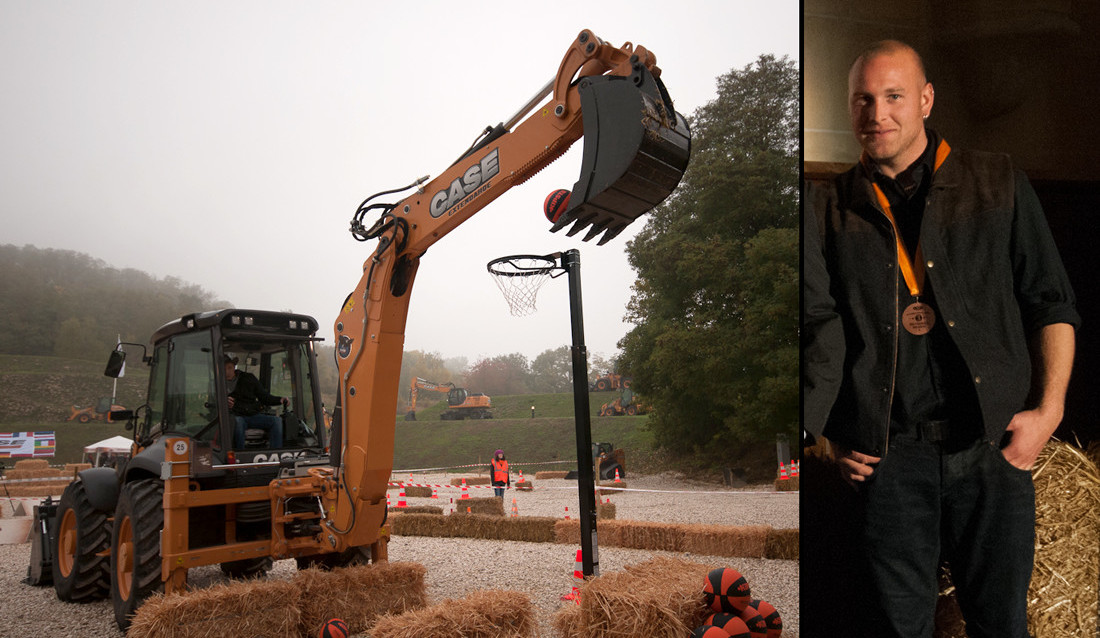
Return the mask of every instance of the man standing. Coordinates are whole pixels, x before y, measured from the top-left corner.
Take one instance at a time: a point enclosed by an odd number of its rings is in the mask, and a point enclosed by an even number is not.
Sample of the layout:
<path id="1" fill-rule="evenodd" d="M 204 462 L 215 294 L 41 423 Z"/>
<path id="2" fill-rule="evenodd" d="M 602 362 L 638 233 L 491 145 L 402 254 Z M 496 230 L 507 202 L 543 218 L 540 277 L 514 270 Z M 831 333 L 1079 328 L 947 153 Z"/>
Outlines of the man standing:
<path id="1" fill-rule="evenodd" d="M 1062 418 L 1078 323 L 1074 297 L 1035 193 L 1007 156 L 954 149 L 926 124 L 935 96 L 917 52 L 902 42 L 886 41 L 869 46 L 855 61 L 849 73 L 849 110 L 853 131 L 863 150 L 859 164 L 812 194 L 808 205 L 806 282 L 806 350 L 807 405 L 819 411 L 805 416 L 809 433 L 828 438 L 844 478 L 857 489 L 861 511 L 861 542 L 879 612 L 865 636 L 931 636 L 938 589 L 936 570 L 941 557 L 949 562 L 969 636 L 1026 637 L 1026 595 L 1033 563 L 1034 491 L 1029 469 Z"/>

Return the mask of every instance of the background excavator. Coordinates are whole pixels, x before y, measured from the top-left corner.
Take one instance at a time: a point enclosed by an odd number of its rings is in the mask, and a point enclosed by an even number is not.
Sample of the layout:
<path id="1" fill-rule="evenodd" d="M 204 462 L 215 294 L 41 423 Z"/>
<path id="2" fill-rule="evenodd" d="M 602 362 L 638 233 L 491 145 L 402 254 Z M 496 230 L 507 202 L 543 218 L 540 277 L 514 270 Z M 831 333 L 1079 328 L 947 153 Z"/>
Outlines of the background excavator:
<path id="1" fill-rule="evenodd" d="M 133 458 L 122 468 L 94 468 L 81 472 L 57 503 L 40 506 L 28 580 L 52 584 L 61 600 L 82 601 L 110 595 L 119 627 L 125 629 L 144 598 L 158 591 L 184 591 L 189 568 L 219 563 L 228 573 L 249 574 L 264 570 L 272 559 L 296 558 L 300 564 L 329 566 L 387 558 L 387 486 L 392 468 L 400 370 L 410 293 L 421 256 L 436 242 L 509 189 L 526 181 L 584 136 L 581 171 L 565 210 L 550 228 L 606 242 L 670 195 L 684 174 L 690 154 L 690 136 L 685 119 L 675 111 L 652 52 L 629 43 L 616 48 L 586 29 L 570 44 L 552 81 L 508 120 L 488 129 L 461 157 L 434 179 L 422 178 L 406 188 L 385 191 L 362 202 L 351 223 L 351 232 L 358 241 L 376 241 L 356 288 L 345 300 L 334 323 L 339 384 L 330 438 L 324 430 L 314 351 L 318 323 L 308 316 L 238 309 L 188 315 L 164 325 L 152 338 L 153 352 L 141 358 L 152 367 L 146 404 L 134 411 L 112 415 L 134 430 Z M 230 353 L 240 358 L 268 392 L 289 398 L 289 409 L 277 417 L 283 428 L 283 445 L 272 449 L 270 431 L 246 432 L 243 442 L 235 439 L 223 356 Z M 117 376 L 127 353 L 120 343 L 106 372 Z M 416 188 L 402 200 L 383 203 L 375 199 Z"/>
<path id="2" fill-rule="evenodd" d="M 447 400 L 448 406 L 440 415 L 440 420 L 487 419 L 492 418 L 491 403 L 491 397 L 481 393 L 471 393 L 465 388 L 458 388 L 451 382 L 435 383 L 415 376 L 411 381 L 409 409 L 405 416 L 406 421 L 416 420 L 416 405 L 420 389 L 447 393 Z"/>

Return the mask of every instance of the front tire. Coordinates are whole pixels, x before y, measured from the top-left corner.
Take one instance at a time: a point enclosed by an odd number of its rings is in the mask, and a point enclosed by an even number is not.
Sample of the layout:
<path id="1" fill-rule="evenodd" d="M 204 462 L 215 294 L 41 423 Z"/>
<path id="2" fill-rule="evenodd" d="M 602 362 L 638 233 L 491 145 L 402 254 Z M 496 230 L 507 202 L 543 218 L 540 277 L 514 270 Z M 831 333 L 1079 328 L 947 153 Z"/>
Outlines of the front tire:
<path id="1" fill-rule="evenodd" d="M 56 595 L 61 601 L 83 603 L 105 598 L 109 591 L 109 557 L 99 555 L 109 548 L 111 532 L 107 514 L 94 508 L 88 499 L 83 482 L 78 480 L 69 484 L 64 491 L 59 503 L 57 512 L 58 530 L 56 551 L 51 570 Z"/>
<path id="2" fill-rule="evenodd" d="M 157 479 L 146 479 L 123 485 L 115 515 L 115 522 L 111 540 L 110 584 L 116 622 L 121 630 L 125 631 L 129 626 L 133 615 L 148 596 L 163 589 L 161 574 L 160 535 L 163 527 L 163 482 Z"/>

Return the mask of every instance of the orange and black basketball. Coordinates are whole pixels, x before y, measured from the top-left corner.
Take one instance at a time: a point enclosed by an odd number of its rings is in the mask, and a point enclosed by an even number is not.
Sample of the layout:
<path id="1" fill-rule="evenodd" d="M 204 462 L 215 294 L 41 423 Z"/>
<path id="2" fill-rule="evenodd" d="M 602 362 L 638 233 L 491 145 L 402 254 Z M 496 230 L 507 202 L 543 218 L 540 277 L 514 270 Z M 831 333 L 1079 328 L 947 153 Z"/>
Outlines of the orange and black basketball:
<path id="1" fill-rule="evenodd" d="M 716 612 L 738 615 L 751 602 L 750 587 L 741 573 L 731 568 L 716 568 L 708 573 L 703 589 L 707 605 Z"/>
<path id="2" fill-rule="evenodd" d="M 544 202 L 544 212 L 547 219 L 553 223 L 556 223 L 567 208 L 571 192 L 564 189 L 558 189 L 551 192 L 546 198 Z"/>
<path id="3" fill-rule="evenodd" d="M 767 638 L 767 625 L 763 616 L 756 609 L 752 607 L 751 603 L 739 614 L 739 618 L 744 621 L 750 632 L 752 638 Z"/>
<path id="4" fill-rule="evenodd" d="M 318 637 L 322 638 L 347 638 L 350 634 L 347 624 L 342 619 L 329 619 L 322 627 Z"/>
<path id="5" fill-rule="evenodd" d="M 691 638 L 731 638 L 730 634 L 723 629 L 710 625 L 704 625 L 695 629 L 691 634 Z"/>
<path id="6" fill-rule="evenodd" d="M 774 606 L 766 601 L 755 599 L 750 602 L 750 606 L 758 611 L 764 618 L 767 628 L 767 638 L 779 638 L 782 632 L 782 620 L 779 613 Z"/>

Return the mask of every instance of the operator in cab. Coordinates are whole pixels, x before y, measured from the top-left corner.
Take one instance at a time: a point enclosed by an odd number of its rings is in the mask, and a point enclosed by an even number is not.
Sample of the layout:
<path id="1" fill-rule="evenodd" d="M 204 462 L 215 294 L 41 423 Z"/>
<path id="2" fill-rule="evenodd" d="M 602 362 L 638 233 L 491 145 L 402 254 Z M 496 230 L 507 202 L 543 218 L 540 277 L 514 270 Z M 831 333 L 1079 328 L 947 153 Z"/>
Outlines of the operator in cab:
<path id="1" fill-rule="evenodd" d="M 249 372 L 236 370 L 238 358 L 227 353 L 224 358 L 229 409 L 235 418 L 234 447 L 239 450 L 244 447 L 246 429 L 257 428 L 268 431 L 268 443 L 270 448 L 281 448 L 283 443 L 283 424 L 280 416 L 262 413 L 264 407 L 282 404 L 285 408 L 290 402 L 287 398 L 272 395 L 265 390 L 259 380 Z"/>

